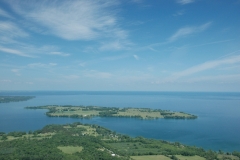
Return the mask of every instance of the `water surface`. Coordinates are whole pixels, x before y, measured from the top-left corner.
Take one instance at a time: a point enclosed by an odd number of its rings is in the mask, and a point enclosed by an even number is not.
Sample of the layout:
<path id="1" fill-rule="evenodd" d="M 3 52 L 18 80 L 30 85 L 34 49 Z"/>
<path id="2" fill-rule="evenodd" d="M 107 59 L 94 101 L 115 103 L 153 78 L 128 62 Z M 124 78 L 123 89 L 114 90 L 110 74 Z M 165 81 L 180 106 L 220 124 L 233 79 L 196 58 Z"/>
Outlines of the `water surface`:
<path id="1" fill-rule="evenodd" d="M 97 124 L 105 127 L 120 133 L 127 134 L 131 136 L 143 136 L 149 138 L 161 139 L 174 142 L 177 141 L 185 144 L 198 146 L 207 149 L 229 151 L 240 150 L 240 115 L 240 93 L 215 93 L 193 92 L 81 92 L 75 91 L 63 92 L 59 91 L 13 92 L 5 92 L 1 91 L 0 95 L 29 95 L 37 97 L 28 101 L 5 103 L 0 104 L 0 131 L 8 132 L 15 131 L 26 131 L 39 129 L 48 124 L 64 124 L 79 121 L 85 123 Z M 101 118 L 97 117 L 90 120 L 84 119 L 48 117 L 44 114 L 47 110 L 28 110 L 23 107 L 30 106 L 50 105 L 93 105 L 111 107 L 141 107 L 157 109 L 162 109 L 176 111 L 181 111 L 197 115 L 199 119 L 193 120 L 176 120 L 172 119 L 144 120 L 129 118 Z"/>

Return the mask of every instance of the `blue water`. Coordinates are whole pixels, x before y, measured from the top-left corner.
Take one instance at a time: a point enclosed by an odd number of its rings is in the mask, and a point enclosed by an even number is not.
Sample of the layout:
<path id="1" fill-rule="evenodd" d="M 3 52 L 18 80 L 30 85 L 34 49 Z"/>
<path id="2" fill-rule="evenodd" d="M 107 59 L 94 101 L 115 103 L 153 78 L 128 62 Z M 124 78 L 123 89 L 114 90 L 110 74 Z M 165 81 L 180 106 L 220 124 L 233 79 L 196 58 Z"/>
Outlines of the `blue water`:
<path id="1" fill-rule="evenodd" d="M 150 138 L 167 140 L 173 142 L 180 142 L 184 144 L 197 146 L 205 149 L 229 151 L 240 150 L 240 93 L 219 93 L 189 92 L 94 92 L 64 91 L 43 91 L 27 92 L 19 91 L 7 92 L 1 91 L 0 95 L 33 95 L 37 98 L 22 102 L 0 103 L 0 131 L 8 132 L 13 131 L 26 131 L 39 129 L 48 124 L 61 124 L 70 123 L 78 121 L 85 123 L 97 124 L 105 127 L 120 133 L 127 134 L 131 136 L 141 136 Z M 23 107 L 30 106 L 51 105 L 93 105 L 111 107 L 141 107 L 177 111 L 181 111 L 197 115 L 199 119 L 193 120 L 169 120 L 164 119 L 154 120 L 145 120 L 126 118 L 101 118 L 97 117 L 89 120 L 85 119 L 62 118 L 48 117 L 44 114 L 47 110 L 27 110 Z"/>

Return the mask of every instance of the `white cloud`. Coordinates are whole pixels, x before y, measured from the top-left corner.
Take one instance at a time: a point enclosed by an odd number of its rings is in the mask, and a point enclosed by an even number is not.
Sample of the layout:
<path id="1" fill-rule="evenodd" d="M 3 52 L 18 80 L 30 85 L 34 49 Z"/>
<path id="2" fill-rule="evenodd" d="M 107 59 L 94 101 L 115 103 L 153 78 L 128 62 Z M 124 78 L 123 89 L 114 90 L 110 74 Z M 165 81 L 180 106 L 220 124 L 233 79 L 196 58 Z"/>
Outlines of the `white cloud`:
<path id="1" fill-rule="evenodd" d="M 66 75 L 68 76 L 64 76 L 64 78 L 71 80 L 79 79 L 81 77 L 78 75 Z"/>
<path id="2" fill-rule="evenodd" d="M 177 3 L 179 3 L 183 5 L 191 3 L 192 3 L 196 0 L 177 0 Z"/>
<path id="3" fill-rule="evenodd" d="M 240 74 L 237 74 L 233 75 L 226 75 L 210 76 L 204 76 L 195 78 L 191 78 L 185 81 L 185 82 L 189 83 L 204 82 L 204 81 L 207 82 L 212 82 L 217 83 L 215 82 L 222 83 L 231 83 L 236 82 L 240 83 Z"/>
<path id="4" fill-rule="evenodd" d="M 32 63 L 27 65 L 29 66 L 27 67 L 34 68 L 47 68 L 52 67 L 57 65 L 57 63 L 47 63 L 49 64 L 42 63 Z"/>
<path id="5" fill-rule="evenodd" d="M 133 57 L 137 60 L 139 60 L 139 57 L 137 55 L 133 55 Z"/>
<path id="6" fill-rule="evenodd" d="M 13 38 L 24 37 L 28 37 L 29 35 L 21 29 L 15 24 L 11 22 L 1 21 L 0 22 L 0 36 L 3 37 Z"/>
<path id="7" fill-rule="evenodd" d="M 129 57 L 129 56 L 125 54 L 120 54 L 122 55 L 112 56 L 102 58 L 102 60 L 107 61 L 113 61 L 123 59 Z"/>
<path id="8" fill-rule="evenodd" d="M 17 75 L 17 76 L 21 76 L 20 71 L 19 69 L 12 69 L 11 71 Z"/>
<path id="9" fill-rule="evenodd" d="M 179 78 L 185 76 L 186 76 L 199 72 L 210 69 L 218 67 L 218 66 L 231 64 L 240 63 L 240 55 L 236 56 L 232 56 L 224 59 L 212 61 L 206 62 L 197 66 L 195 66 L 180 72 L 174 74 L 173 76 Z"/>
<path id="10" fill-rule="evenodd" d="M 112 77 L 112 74 L 107 72 L 102 72 L 94 70 L 89 70 L 91 71 L 85 71 L 85 72 L 84 76 L 87 77 L 99 79 L 99 78 L 102 79 L 106 79 Z"/>
<path id="11" fill-rule="evenodd" d="M 11 1 L 10 3 L 15 11 L 29 20 L 32 21 L 46 29 L 49 34 L 52 34 L 67 40 L 91 40 L 104 37 L 113 37 L 121 39 L 126 38 L 127 32 L 123 30 L 117 26 L 117 18 L 114 12 L 110 11 L 110 7 L 117 5 L 117 1 L 102 1 L 104 0 L 95 1 L 83 0 L 61 1 L 55 0 L 57 1 L 26 1 Z"/>
<path id="12" fill-rule="evenodd" d="M 196 74 L 196 73 L 212 69 L 223 66 L 231 66 L 236 64 L 240 64 L 240 55 L 236 55 L 236 56 L 225 57 L 224 59 L 215 60 L 206 62 L 202 64 L 195 66 L 189 68 L 182 71 L 173 73 L 172 75 L 164 79 L 154 82 L 152 82 L 156 84 L 169 83 L 175 83 L 177 79 L 179 83 L 180 81 L 179 79 L 183 77 L 189 76 L 187 80 L 182 80 L 182 82 L 190 82 L 205 81 L 213 79 L 213 80 L 215 79 L 216 81 L 217 77 L 218 77 L 222 79 L 228 80 L 232 77 L 236 77 L 235 78 L 239 77 L 239 75 L 235 76 L 236 75 L 230 75 L 226 74 L 226 73 L 219 76 L 210 76 L 206 77 L 206 76 L 203 77 L 191 78 L 190 75 Z"/>
<path id="13" fill-rule="evenodd" d="M 173 14 L 173 16 L 180 16 L 184 15 L 185 11 L 184 13 L 184 10 L 180 10 L 182 11 L 178 11 L 177 13 Z"/>
<path id="14" fill-rule="evenodd" d="M 5 11 L 0 8 L 0 16 L 2 16 L 8 18 L 14 18 L 11 16 Z"/>
<path id="15" fill-rule="evenodd" d="M 169 42 L 172 42 L 184 37 L 195 33 L 201 32 L 207 29 L 208 28 L 209 28 L 212 23 L 211 22 L 207 22 L 209 23 L 206 23 L 200 26 L 187 27 L 181 28 L 174 34 L 169 38 Z"/>
<path id="16" fill-rule="evenodd" d="M 9 83 L 13 81 L 5 79 L 4 80 L 0 80 L 0 82 Z"/>
<path id="17" fill-rule="evenodd" d="M 71 54 L 60 52 L 49 52 L 50 55 L 54 55 L 63 56 L 69 56 Z"/>
<path id="18" fill-rule="evenodd" d="M 18 70 L 20 69 L 12 69 L 11 71 L 15 73 L 20 71 Z"/>
<path id="19" fill-rule="evenodd" d="M 24 57 L 28 57 L 33 58 L 33 56 L 29 55 L 26 54 L 18 50 L 8 48 L 2 47 L 0 45 L 0 51 L 7 53 L 13 54 Z"/>
<path id="20" fill-rule="evenodd" d="M 115 42 L 103 43 L 99 49 L 101 51 L 118 50 L 120 50 L 125 48 L 125 45 L 122 43 L 118 41 L 113 41 Z"/>

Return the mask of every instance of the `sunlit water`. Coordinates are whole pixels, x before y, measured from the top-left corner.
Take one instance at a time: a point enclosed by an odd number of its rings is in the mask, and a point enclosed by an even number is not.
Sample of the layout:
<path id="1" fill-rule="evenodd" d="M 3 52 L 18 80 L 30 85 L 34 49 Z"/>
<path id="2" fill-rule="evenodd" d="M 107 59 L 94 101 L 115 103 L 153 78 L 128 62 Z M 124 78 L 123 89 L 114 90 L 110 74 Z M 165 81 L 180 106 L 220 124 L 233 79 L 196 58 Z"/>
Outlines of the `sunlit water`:
<path id="1" fill-rule="evenodd" d="M 141 136 L 149 138 L 168 140 L 173 142 L 177 141 L 189 145 L 193 145 L 207 149 L 229 151 L 240 150 L 240 93 L 214 93 L 182 92 L 0 92 L 0 95 L 33 95 L 37 98 L 22 102 L 0 103 L 0 131 L 8 132 L 13 131 L 26 131 L 39 129 L 48 124 L 61 124 L 70 123 L 78 121 L 85 123 L 97 124 L 105 127 L 120 133 L 127 134 L 131 136 Z M 149 120 L 143 120 L 131 118 L 101 118 L 97 117 L 89 120 L 85 119 L 62 118 L 48 117 L 44 114 L 47 110 L 28 110 L 23 108 L 27 106 L 32 106 L 49 105 L 47 104 L 56 105 L 91 105 L 111 107 L 139 107 L 162 109 L 176 111 L 181 111 L 197 115 L 199 119 L 191 120 L 171 120 L 167 119 Z"/>

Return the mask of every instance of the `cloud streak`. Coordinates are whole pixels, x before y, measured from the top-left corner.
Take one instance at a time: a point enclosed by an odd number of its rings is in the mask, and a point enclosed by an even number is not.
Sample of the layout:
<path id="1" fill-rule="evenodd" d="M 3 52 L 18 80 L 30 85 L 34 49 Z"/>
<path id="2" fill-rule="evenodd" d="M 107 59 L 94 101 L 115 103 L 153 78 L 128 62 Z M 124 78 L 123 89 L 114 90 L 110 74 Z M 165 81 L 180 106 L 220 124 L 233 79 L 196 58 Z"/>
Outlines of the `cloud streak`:
<path id="1" fill-rule="evenodd" d="M 65 56 L 63 57 L 70 56 L 70 54 L 61 52 L 51 52 L 48 54 L 52 55 Z"/>
<path id="2" fill-rule="evenodd" d="M 6 12 L 0 8 L 0 16 L 8 18 L 14 18 L 11 16 Z"/>
<path id="3" fill-rule="evenodd" d="M 29 55 L 26 54 L 18 50 L 8 48 L 2 47 L 0 45 L 0 51 L 7 53 L 16 55 L 24 57 L 35 58 L 33 56 Z"/>
<path id="4" fill-rule="evenodd" d="M 196 0 L 177 0 L 177 4 L 178 3 L 182 5 L 185 5 L 191 3 L 192 3 Z"/>
<path id="5" fill-rule="evenodd" d="M 47 63 L 49 64 L 41 63 L 32 63 L 27 65 L 29 66 L 27 67 L 34 68 L 47 68 L 52 67 L 58 65 L 55 63 Z"/>
<path id="6" fill-rule="evenodd" d="M 2 37 L 13 38 L 20 38 L 18 37 L 24 38 L 29 36 L 28 33 L 27 33 L 21 29 L 15 24 L 11 22 L 5 21 L 0 21 L 0 34 Z"/>
<path id="7" fill-rule="evenodd" d="M 139 60 L 139 56 L 135 55 L 132 56 L 137 60 Z"/>
<path id="8" fill-rule="evenodd" d="M 87 70 L 83 72 L 86 72 L 84 73 L 84 77 L 94 78 L 99 79 L 107 79 L 112 77 L 113 75 L 110 73 L 106 72 L 102 72 L 94 70 L 89 70 L 91 71 Z"/>
<path id="9" fill-rule="evenodd" d="M 68 40 L 92 40 L 97 39 L 100 37 L 115 37 L 121 39 L 126 38 L 127 32 L 117 26 L 117 19 L 116 14 L 109 10 L 112 6 L 116 6 L 118 4 L 117 1 L 102 1 L 104 0 L 96 1 L 81 0 L 77 1 L 76 0 L 68 1 L 34 1 L 23 1 L 25 0 L 16 2 L 17 1 L 11 1 L 10 3 L 14 10 L 21 15 L 29 20 L 46 29 L 48 34 L 51 34 L 62 38 Z"/>
<path id="10" fill-rule="evenodd" d="M 237 63 L 240 63 L 240 55 L 236 55 L 238 56 L 234 56 L 228 57 L 224 59 L 212 61 L 206 62 L 202 64 L 192 67 L 183 71 L 179 72 L 173 74 L 173 78 L 176 79 L 186 76 L 190 75 L 203 71 L 215 68 L 222 65 L 229 65 Z"/>
<path id="11" fill-rule="evenodd" d="M 207 22 L 209 23 L 206 23 L 200 26 L 186 27 L 181 28 L 167 40 L 169 40 L 169 42 L 171 42 L 175 41 L 179 39 L 195 33 L 201 32 L 205 30 L 210 27 L 212 23 L 211 22 Z"/>

